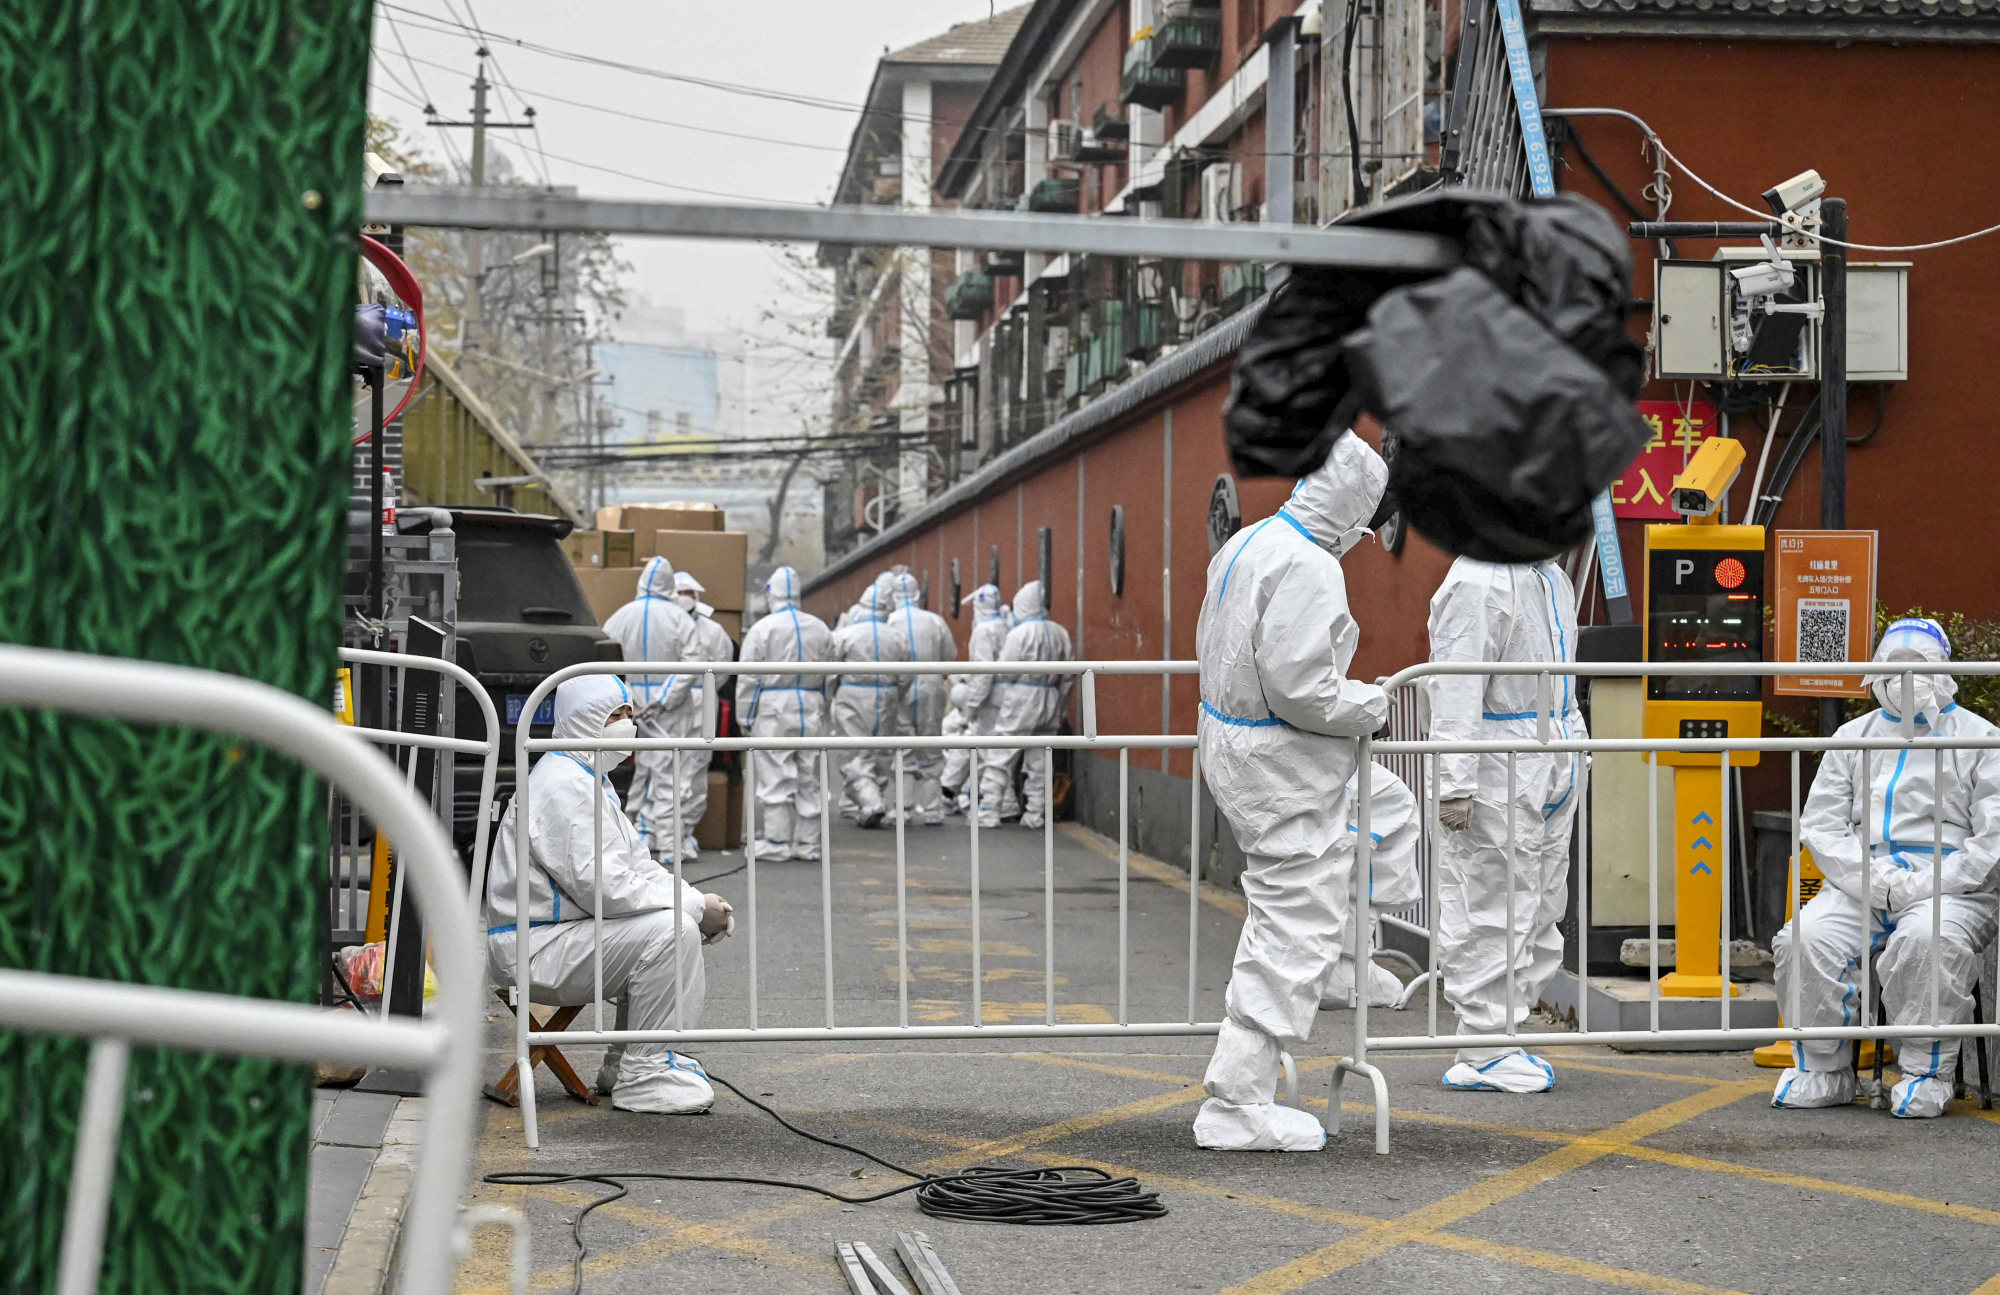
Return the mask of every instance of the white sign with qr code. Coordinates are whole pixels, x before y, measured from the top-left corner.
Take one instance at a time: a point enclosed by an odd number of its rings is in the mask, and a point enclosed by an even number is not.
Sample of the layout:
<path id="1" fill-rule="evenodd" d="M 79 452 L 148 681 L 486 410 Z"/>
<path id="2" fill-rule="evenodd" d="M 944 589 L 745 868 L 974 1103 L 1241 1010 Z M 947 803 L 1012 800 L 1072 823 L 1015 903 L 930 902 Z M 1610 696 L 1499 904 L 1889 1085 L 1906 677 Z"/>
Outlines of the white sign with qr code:
<path id="1" fill-rule="evenodd" d="M 1841 662 L 1847 660 L 1849 651 L 1851 602 L 1847 599 L 1817 598 L 1799 598 L 1796 603 L 1797 619 L 1795 641 L 1797 645 L 1797 660 L 1801 662 Z"/>

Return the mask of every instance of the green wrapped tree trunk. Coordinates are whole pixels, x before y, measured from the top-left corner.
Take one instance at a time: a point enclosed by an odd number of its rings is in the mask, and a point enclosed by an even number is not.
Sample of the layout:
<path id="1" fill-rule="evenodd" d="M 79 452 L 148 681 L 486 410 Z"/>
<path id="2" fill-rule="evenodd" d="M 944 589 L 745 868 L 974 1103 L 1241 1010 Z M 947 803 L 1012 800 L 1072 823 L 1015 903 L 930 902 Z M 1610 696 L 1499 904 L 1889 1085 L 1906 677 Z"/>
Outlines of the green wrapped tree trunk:
<path id="1" fill-rule="evenodd" d="M 370 14 L 364 0 L 10 0 L 0 6 L 0 554 L 0 640 L 195 666 L 251 677 L 314 699 L 329 697 L 340 628 L 352 336 Z M 0 965 L 305 1002 L 316 995 L 327 854 L 325 789 L 286 759 L 186 731 L 0 709 Z M 256 1060 L 138 1049 L 133 1058 L 102 1287 L 106 1292 L 285 1292 L 301 1283 L 312 1077 L 306 1069 Z M 52 1290 L 84 1067 L 83 1042 L 0 1034 L 0 1292 Z"/>

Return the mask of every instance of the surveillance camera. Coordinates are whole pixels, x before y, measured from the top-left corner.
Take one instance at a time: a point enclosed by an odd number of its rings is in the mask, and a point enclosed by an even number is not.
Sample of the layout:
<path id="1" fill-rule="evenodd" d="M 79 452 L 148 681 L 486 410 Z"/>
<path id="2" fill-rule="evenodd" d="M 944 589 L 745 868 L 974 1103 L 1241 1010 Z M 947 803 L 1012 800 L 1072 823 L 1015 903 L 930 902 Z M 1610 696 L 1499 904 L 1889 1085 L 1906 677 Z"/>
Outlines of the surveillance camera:
<path id="1" fill-rule="evenodd" d="M 1823 195 L 1827 187 L 1826 183 L 1816 170 L 1808 169 L 1764 192 L 1762 197 L 1775 215 L 1781 217 L 1798 210 Z"/>
<path id="2" fill-rule="evenodd" d="M 1743 443 L 1732 438 L 1712 437 L 1704 442 L 1673 481 L 1671 491 L 1672 505 L 1682 516 L 1690 518 L 1711 516 L 1716 512 L 1744 464 L 1746 453 Z"/>
<path id="3" fill-rule="evenodd" d="M 1729 271 L 1735 281 L 1738 294 L 1743 297 L 1760 297 L 1773 296 L 1790 290 L 1794 283 L 1794 271 L 1790 263 L 1781 259 L 1754 263 Z"/>
<path id="4" fill-rule="evenodd" d="M 389 162 L 378 154 L 370 152 L 365 155 L 366 180 L 369 188 L 388 186 L 399 186 L 404 183 L 402 175 Z"/>

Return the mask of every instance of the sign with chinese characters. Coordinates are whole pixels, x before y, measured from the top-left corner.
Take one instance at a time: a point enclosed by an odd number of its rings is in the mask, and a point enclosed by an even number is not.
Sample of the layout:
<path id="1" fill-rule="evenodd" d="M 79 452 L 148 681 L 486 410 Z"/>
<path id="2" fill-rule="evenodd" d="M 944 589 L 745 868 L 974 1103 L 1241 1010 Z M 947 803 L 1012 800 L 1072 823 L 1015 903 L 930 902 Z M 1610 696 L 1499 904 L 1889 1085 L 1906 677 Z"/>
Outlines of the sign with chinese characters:
<path id="1" fill-rule="evenodd" d="M 1717 415 L 1713 405 L 1697 402 L 1685 406 L 1675 401 L 1639 401 L 1636 406 L 1651 434 L 1648 443 L 1610 489 L 1616 518 L 1667 522 L 1680 520 L 1670 501 L 1671 483 L 1700 445 L 1717 430 Z"/>
<path id="2" fill-rule="evenodd" d="M 1776 560 L 1775 605 L 1777 660 L 1791 662 L 1868 661 L 1872 652 L 1877 544 L 1876 531 L 1775 531 Z M 1868 684 L 1864 676 L 1830 674 L 1825 676 L 1780 676 L 1773 684 L 1777 694 L 1828 697 L 1866 697 Z"/>

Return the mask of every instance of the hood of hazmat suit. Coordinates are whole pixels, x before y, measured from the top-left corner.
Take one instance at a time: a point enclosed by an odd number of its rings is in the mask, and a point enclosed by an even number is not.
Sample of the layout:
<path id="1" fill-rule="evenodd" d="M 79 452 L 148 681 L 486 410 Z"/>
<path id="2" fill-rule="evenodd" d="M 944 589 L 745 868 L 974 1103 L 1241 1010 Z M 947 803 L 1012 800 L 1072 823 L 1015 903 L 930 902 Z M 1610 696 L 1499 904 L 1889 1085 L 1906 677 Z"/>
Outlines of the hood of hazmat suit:
<path id="1" fill-rule="evenodd" d="M 998 700 L 995 731 L 1004 734 L 1049 733 L 1057 730 L 1073 681 L 1073 676 L 1026 672 L 998 677 L 994 694 Z M 1016 618 L 1001 646 L 998 660 L 1005 662 L 1052 662 L 1072 660 L 1071 640 L 1067 630 L 1047 617 L 1044 590 L 1039 581 L 1029 581 L 1018 590 L 1013 603 Z M 1023 758 L 1040 759 L 1038 753 Z"/>
<path id="2" fill-rule="evenodd" d="M 780 567 L 770 577 L 764 588 L 771 611 L 746 632 L 739 652 L 743 662 L 828 662 L 835 659 L 833 635 L 819 619 L 799 607 L 797 574 L 791 567 Z M 756 735 L 812 736 L 825 732 L 826 691 L 830 681 L 827 676 L 774 673 L 740 675 L 737 690 L 742 723 Z"/>
<path id="3" fill-rule="evenodd" d="M 1632 404 L 1643 375 L 1643 354 L 1623 328 L 1632 267 L 1624 233 L 1596 206 L 1574 195 L 1535 201 L 1460 190 L 1385 203 L 1355 217 L 1354 224 L 1451 236 L 1463 246 L 1463 264 L 1434 272 L 1298 266 L 1257 318 L 1239 352 L 1224 420 L 1236 468 L 1243 476 L 1302 475 L 1320 465 L 1340 432 L 1363 410 L 1397 434 L 1390 489 L 1414 528 L 1449 551 L 1496 562 L 1523 562 L 1556 556 L 1591 532 L 1591 505 L 1645 443 L 1647 431 Z"/>
<path id="4" fill-rule="evenodd" d="M 1996 931 L 1995 860 L 2000 857 L 2000 751 L 1972 749 L 1921 750 L 1829 750 L 1823 757 L 1800 819 L 1800 839 L 1820 865 L 1828 883 L 1774 939 L 1781 1004 L 1797 992 L 1802 1023 L 1814 1025 L 1858 1024 L 1853 967 L 1864 941 L 1875 952 L 1883 1007 L 1891 1024 L 1961 1023 L 1973 1020 L 1973 986 Z M 1870 684 L 1882 707 L 1840 727 L 1843 738 L 1989 738 L 2000 730 L 1955 702 L 1956 683 L 1944 674 L 1878 675 Z M 1941 1115 L 1952 1096 L 1952 1079 L 1962 1053 L 1960 1039 L 1905 1038 L 1898 1043 L 1903 1076 L 1890 1095 L 1890 1110 L 1904 1119 Z M 1776 1107 L 1843 1105 L 1852 1098 L 1851 1043 L 1833 1041 L 1794 1043 L 1794 1066 L 1782 1075 L 1772 1097 Z M 1912 618 L 1888 626 L 1873 658 L 1879 662 L 1944 662 L 1952 659 L 1949 641 L 1935 621 Z M 1937 972 L 1937 1016 L 1932 1013 L 1931 971 Z"/>
<path id="5" fill-rule="evenodd" d="M 636 599 L 618 610 L 605 622 L 606 633 L 620 642 L 625 660 L 636 662 L 692 660 L 694 621 L 675 600 L 675 571 L 666 557 L 654 556 L 639 569 Z M 627 675 L 632 688 L 634 712 L 665 714 L 681 710 L 691 702 L 691 675 Z"/>
<path id="6" fill-rule="evenodd" d="M 1354 739 L 1377 731 L 1388 717 L 1388 699 L 1380 687 L 1346 677 L 1359 640 L 1337 554 L 1374 513 L 1387 479 L 1387 467 L 1373 449 L 1352 435 L 1343 436 L 1278 513 L 1232 537 L 1211 561 L 1198 628 L 1201 770 L 1247 859 L 1242 884 L 1249 907 L 1226 994 L 1226 1019 L 1204 1082 L 1209 1095 L 1195 1124 L 1197 1143 L 1209 1148 L 1317 1150 L 1325 1133 L 1311 1115 L 1274 1104 L 1280 1053 L 1305 1042 L 1339 952 L 1350 937 L 1355 847 L 1349 786 L 1356 769 Z"/>

